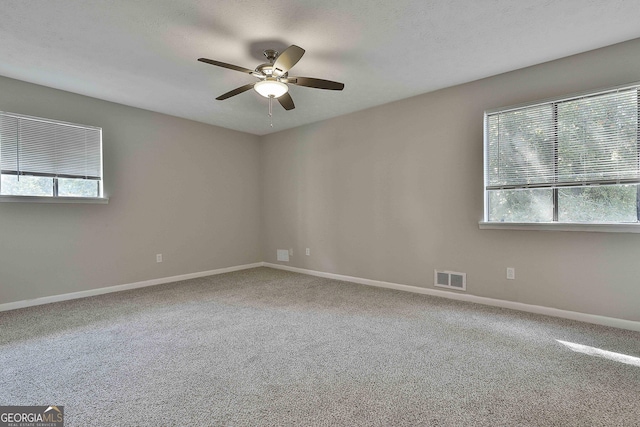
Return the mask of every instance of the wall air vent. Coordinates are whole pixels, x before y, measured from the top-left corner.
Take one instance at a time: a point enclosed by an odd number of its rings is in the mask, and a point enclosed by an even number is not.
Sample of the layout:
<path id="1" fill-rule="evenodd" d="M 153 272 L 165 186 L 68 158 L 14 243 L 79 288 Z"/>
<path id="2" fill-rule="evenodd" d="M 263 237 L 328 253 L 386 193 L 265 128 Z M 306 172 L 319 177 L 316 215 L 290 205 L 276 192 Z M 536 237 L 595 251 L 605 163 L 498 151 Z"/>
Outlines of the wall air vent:
<path id="1" fill-rule="evenodd" d="M 289 262 L 289 250 L 285 249 L 277 249 L 277 261 Z"/>
<path id="2" fill-rule="evenodd" d="M 447 288 L 457 290 L 466 291 L 466 273 L 462 273 L 449 271 L 440 271 L 434 270 L 434 284 L 435 286 Z"/>

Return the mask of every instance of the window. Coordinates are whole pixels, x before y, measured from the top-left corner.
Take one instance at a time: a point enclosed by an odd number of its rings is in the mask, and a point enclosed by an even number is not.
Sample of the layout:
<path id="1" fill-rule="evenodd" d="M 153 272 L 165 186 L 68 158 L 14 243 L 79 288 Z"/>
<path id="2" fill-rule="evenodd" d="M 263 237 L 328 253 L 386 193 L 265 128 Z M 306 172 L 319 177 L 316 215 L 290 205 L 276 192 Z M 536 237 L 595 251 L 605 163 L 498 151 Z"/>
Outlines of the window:
<path id="1" fill-rule="evenodd" d="M 101 128 L 92 127 L 9 113 L 0 112 L 0 196 L 35 196 L 57 198 L 99 198 L 103 197 L 102 184 L 102 133 Z"/>
<path id="2" fill-rule="evenodd" d="M 639 85 L 633 85 L 594 93 L 485 112 L 485 222 L 504 223 L 638 223 L 640 219 L 639 188 L 640 181 L 639 118 Z"/>

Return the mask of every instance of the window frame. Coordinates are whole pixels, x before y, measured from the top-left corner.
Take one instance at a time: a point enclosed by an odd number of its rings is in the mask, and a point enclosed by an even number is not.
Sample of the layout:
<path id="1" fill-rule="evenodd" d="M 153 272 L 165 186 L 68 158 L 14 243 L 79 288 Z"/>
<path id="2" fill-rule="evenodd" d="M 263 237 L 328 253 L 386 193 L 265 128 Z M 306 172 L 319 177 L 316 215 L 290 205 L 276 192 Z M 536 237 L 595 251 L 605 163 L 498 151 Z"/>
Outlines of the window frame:
<path id="1" fill-rule="evenodd" d="M 479 223 L 479 229 L 505 229 L 555 231 L 580 231 L 613 232 L 640 233 L 640 179 L 632 180 L 618 180 L 610 184 L 637 184 L 636 213 L 637 222 L 559 222 L 558 217 L 559 208 L 558 199 L 558 188 L 573 188 L 589 187 L 583 184 L 555 186 L 558 176 L 558 122 L 557 118 L 558 104 L 580 98 L 604 95 L 612 92 L 635 89 L 637 98 L 636 135 L 636 143 L 638 147 L 637 161 L 640 170 L 640 82 L 630 83 L 593 90 L 588 90 L 566 95 L 485 110 L 483 120 L 483 218 Z M 489 130 L 488 117 L 497 113 L 503 113 L 530 107 L 542 106 L 543 105 L 551 105 L 553 109 L 553 124 L 555 128 L 554 141 L 554 183 L 546 187 L 552 189 L 553 212 L 553 222 L 511 222 L 489 221 L 489 186 L 488 179 L 489 161 Z M 544 188 L 542 185 L 535 188 Z"/>
<path id="2" fill-rule="evenodd" d="M 102 128 L 100 127 L 85 125 L 58 120 L 15 113 L 4 111 L 0 111 L 0 115 L 21 119 L 74 127 L 84 129 L 99 131 L 99 151 L 100 155 L 99 164 L 99 179 L 85 179 L 96 182 L 97 190 L 97 197 L 71 196 L 59 196 L 58 191 L 58 178 L 82 178 L 74 175 L 57 174 L 57 175 L 42 173 L 12 173 L 12 171 L 0 171 L 0 175 L 35 176 L 45 177 L 52 179 L 52 194 L 47 196 L 21 195 L 6 195 L 0 194 L 0 202 L 53 203 L 79 203 L 102 204 L 108 203 L 109 199 L 104 192 L 104 180 L 103 147 Z M 0 193 L 2 183 L 0 181 Z"/>

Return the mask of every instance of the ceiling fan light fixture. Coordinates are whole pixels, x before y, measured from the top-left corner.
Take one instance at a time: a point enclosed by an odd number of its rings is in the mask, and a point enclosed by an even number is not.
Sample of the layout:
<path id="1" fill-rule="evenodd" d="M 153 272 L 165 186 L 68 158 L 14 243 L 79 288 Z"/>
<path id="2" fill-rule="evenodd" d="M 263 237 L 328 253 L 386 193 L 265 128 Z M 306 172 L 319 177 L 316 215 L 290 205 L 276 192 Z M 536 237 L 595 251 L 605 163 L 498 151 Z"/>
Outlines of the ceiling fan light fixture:
<path id="1" fill-rule="evenodd" d="M 288 86 L 281 82 L 274 80 L 264 80 L 256 83 L 254 86 L 255 91 L 259 93 L 262 96 L 267 98 L 272 97 L 277 98 L 283 95 L 288 92 Z"/>

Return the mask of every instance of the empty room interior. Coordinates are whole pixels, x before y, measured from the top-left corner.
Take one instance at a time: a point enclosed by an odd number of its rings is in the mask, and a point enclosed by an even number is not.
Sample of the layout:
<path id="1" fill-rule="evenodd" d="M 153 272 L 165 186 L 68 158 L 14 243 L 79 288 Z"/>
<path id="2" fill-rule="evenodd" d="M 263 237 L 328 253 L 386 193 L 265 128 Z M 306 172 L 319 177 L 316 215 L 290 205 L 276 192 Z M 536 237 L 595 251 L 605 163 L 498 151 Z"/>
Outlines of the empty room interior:
<path id="1" fill-rule="evenodd" d="M 4 0 L 0 6 L 0 354 L 0 425 L 25 418 L 26 408 L 58 419 L 57 426 L 199 425 L 544 426 L 637 426 L 640 421 L 640 36 L 637 1 L 542 2 L 484 1 L 261 1 L 221 2 L 200 0 L 68 1 Z"/>

